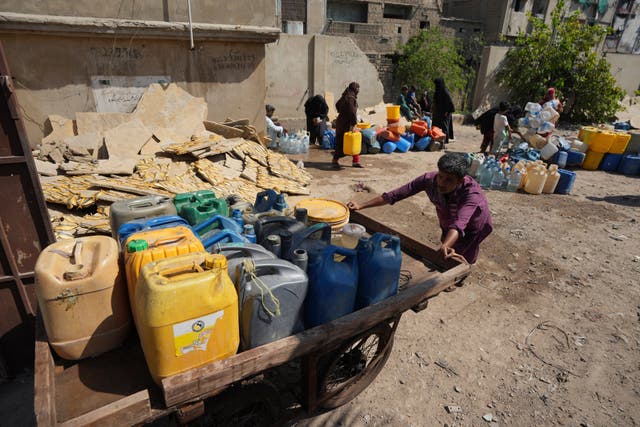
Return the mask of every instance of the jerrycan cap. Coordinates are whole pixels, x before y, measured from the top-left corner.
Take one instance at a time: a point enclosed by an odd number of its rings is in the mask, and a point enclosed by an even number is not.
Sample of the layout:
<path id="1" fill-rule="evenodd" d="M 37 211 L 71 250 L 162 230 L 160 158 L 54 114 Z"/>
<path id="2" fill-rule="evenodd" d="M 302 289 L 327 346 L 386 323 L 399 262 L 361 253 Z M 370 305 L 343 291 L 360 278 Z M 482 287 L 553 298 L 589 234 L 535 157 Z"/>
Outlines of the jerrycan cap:
<path id="1" fill-rule="evenodd" d="M 142 251 L 148 249 L 149 245 L 147 241 L 145 240 L 137 239 L 131 241 L 127 243 L 127 251 L 128 253 L 132 253 Z"/>

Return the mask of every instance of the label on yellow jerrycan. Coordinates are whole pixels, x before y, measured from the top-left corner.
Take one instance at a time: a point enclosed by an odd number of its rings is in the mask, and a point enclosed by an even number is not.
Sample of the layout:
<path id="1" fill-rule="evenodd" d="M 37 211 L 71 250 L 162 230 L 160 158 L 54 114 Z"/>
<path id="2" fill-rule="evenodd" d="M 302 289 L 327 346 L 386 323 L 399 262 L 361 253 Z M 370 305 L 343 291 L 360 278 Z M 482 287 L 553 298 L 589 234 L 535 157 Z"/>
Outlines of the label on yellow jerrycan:
<path id="1" fill-rule="evenodd" d="M 238 297 L 227 271 L 227 261 L 223 255 L 199 252 L 165 259 L 146 264 L 142 269 L 135 297 L 138 316 L 137 327 L 146 361 L 153 379 L 158 383 L 164 378 L 211 362 L 229 357 L 236 353 L 239 345 L 239 328 Z"/>
<path id="2" fill-rule="evenodd" d="M 130 236 L 125 244 L 124 258 L 129 299 L 134 320 L 135 322 L 137 318 L 135 303 L 135 291 L 141 269 L 150 262 L 185 254 L 205 251 L 201 241 L 194 234 L 190 228 L 183 226 L 178 226 L 170 228 L 149 230 L 136 233 Z"/>

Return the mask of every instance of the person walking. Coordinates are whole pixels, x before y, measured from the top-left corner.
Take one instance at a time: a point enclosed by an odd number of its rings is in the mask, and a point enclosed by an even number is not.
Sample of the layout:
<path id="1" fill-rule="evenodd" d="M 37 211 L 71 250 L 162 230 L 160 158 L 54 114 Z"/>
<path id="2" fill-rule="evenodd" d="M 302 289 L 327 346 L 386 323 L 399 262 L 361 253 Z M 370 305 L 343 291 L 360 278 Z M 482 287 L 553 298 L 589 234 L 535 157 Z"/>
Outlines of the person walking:
<path id="1" fill-rule="evenodd" d="M 358 82 L 351 82 L 342 94 L 340 99 L 336 102 L 336 108 L 338 112 L 338 116 L 336 120 L 336 147 L 332 162 L 332 166 L 337 169 L 340 169 L 339 159 L 345 156 L 343 149 L 344 141 L 344 133 L 351 131 L 356 131 L 357 117 L 357 97 L 360 87 Z M 358 168 L 364 168 L 360 161 L 360 154 L 353 155 L 352 166 Z"/>
<path id="2" fill-rule="evenodd" d="M 324 97 L 321 95 L 317 94 L 306 101 L 304 105 L 307 124 L 307 129 L 310 133 L 309 142 L 311 144 L 321 145 L 323 134 L 326 129 L 326 122 L 329 109 Z"/>
<path id="3" fill-rule="evenodd" d="M 444 149 L 449 140 L 450 130 L 451 116 L 454 110 L 455 110 L 452 98 L 446 86 L 443 78 L 436 78 L 434 81 L 435 89 L 433 98 L 432 125 L 440 128 L 445 135 L 443 142 L 440 149 Z"/>

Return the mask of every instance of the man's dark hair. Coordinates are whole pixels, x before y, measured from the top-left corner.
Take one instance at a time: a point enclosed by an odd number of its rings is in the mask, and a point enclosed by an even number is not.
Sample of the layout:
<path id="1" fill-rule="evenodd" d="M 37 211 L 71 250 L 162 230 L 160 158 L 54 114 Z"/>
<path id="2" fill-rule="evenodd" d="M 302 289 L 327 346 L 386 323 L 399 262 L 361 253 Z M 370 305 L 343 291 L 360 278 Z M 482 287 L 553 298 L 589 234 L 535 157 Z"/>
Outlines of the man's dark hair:
<path id="1" fill-rule="evenodd" d="M 500 102 L 499 107 L 499 111 L 503 112 L 508 110 L 509 109 L 509 105 L 508 103 L 503 101 L 504 102 Z"/>
<path id="2" fill-rule="evenodd" d="M 404 90 L 408 91 L 408 87 L 407 85 L 403 85 L 401 88 L 401 91 L 406 91 Z"/>
<path id="3" fill-rule="evenodd" d="M 463 153 L 447 153 L 438 160 L 438 169 L 441 171 L 453 174 L 459 178 L 464 178 L 468 171 L 469 165 L 467 158 Z"/>
<path id="4" fill-rule="evenodd" d="M 275 111 L 275 107 L 272 105 L 268 104 L 264 107 L 266 108 L 266 112 Z"/>

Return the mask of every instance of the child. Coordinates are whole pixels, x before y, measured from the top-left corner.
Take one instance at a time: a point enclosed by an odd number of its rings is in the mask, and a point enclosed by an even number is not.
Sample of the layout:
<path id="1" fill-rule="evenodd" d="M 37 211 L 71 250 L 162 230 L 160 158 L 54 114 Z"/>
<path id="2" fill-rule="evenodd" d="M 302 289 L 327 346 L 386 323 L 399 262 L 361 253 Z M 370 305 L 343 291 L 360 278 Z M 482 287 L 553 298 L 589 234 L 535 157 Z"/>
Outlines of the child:
<path id="1" fill-rule="evenodd" d="M 507 118 L 506 114 L 509 107 L 506 102 L 501 102 L 498 107 L 498 111 L 495 115 L 493 129 L 494 134 L 491 152 L 495 154 L 499 153 L 502 146 L 505 141 L 508 143 L 511 139 L 512 135 L 512 131 Z M 507 133 L 508 135 L 508 139 L 506 139 Z"/>

